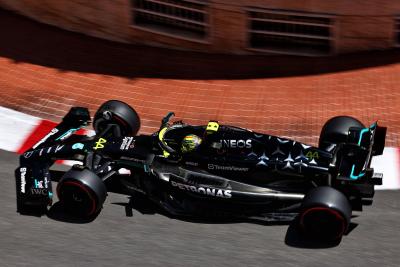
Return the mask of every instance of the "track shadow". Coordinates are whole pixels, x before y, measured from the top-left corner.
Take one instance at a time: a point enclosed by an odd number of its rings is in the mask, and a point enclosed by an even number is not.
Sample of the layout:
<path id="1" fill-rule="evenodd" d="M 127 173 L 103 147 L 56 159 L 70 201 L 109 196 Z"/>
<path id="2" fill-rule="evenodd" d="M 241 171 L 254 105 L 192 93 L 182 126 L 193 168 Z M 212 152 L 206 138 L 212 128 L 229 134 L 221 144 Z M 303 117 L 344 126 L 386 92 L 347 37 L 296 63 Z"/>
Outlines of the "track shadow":
<path id="1" fill-rule="evenodd" d="M 89 223 L 93 221 L 97 218 L 98 214 L 89 218 L 83 218 L 75 216 L 71 214 L 64 208 L 60 202 L 58 202 L 51 206 L 51 207 L 47 213 L 47 217 L 54 220 L 64 222 L 78 224 L 84 224 Z"/>
<path id="2" fill-rule="evenodd" d="M 152 202 L 143 197 L 129 197 L 129 201 L 127 202 L 114 202 L 110 204 L 112 204 L 121 206 L 125 208 L 126 216 L 132 218 L 133 214 L 132 210 L 134 209 L 141 213 L 142 214 L 152 215 L 157 214 L 165 214 L 162 209 Z"/>
<path id="3" fill-rule="evenodd" d="M 310 249 L 319 249 L 330 248 L 335 247 L 339 245 L 341 241 L 341 239 L 333 241 L 322 241 L 314 239 L 307 237 L 299 230 L 297 218 L 291 222 L 287 230 L 285 238 L 285 244 L 291 247 Z M 345 235 L 347 235 L 359 225 L 351 222 L 349 228 Z"/>
<path id="4" fill-rule="evenodd" d="M 204 217 L 172 215 L 167 213 L 164 211 L 154 203 L 144 197 L 130 197 L 128 202 L 116 202 L 111 203 L 125 208 L 126 216 L 129 217 L 133 217 L 133 209 L 143 214 L 149 215 L 160 214 L 169 218 L 193 223 L 208 224 L 224 224 L 247 223 L 252 223 L 266 226 L 289 225 L 285 237 L 285 245 L 292 247 L 310 249 L 320 249 L 336 247 L 340 244 L 341 240 L 331 241 L 331 242 L 315 240 L 304 236 L 298 228 L 298 224 L 297 219 L 290 221 L 268 221 L 252 218 L 218 217 Z M 351 223 L 347 232 L 346 235 L 352 231 L 358 224 Z"/>
<path id="5" fill-rule="evenodd" d="M 304 236 L 299 229 L 297 219 L 290 221 L 269 221 L 252 218 L 240 218 L 229 216 L 225 217 L 208 217 L 194 216 L 172 215 L 168 213 L 151 201 L 141 196 L 129 197 L 129 202 L 114 202 L 110 204 L 124 207 L 126 216 L 129 217 L 133 217 L 133 209 L 134 209 L 142 214 L 151 215 L 159 214 L 169 218 L 199 224 L 224 224 L 247 223 L 252 223 L 266 226 L 289 225 L 285 237 L 285 245 L 298 248 L 315 249 L 319 249 L 336 247 L 340 244 L 341 240 L 329 242 L 312 239 Z M 67 212 L 60 202 L 56 202 L 49 210 L 46 215 L 51 219 L 64 222 L 78 224 L 84 224 L 89 223 L 95 220 L 98 214 L 90 218 L 83 218 L 77 217 Z M 351 223 L 347 232 L 345 235 L 347 235 L 359 225 Z"/>
<path id="6" fill-rule="evenodd" d="M 143 214 L 148 215 L 152 215 L 159 214 L 169 218 L 193 223 L 210 224 L 223 224 L 246 223 L 251 223 L 263 225 L 267 226 L 268 225 L 287 225 L 291 222 L 285 221 L 270 221 L 259 218 L 236 217 L 228 214 L 224 214 L 219 212 L 213 214 L 201 215 L 170 214 L 153 202 L 145 197 L 139 195 L 129 197 L 129 202 L 125 203 L 121 202 L 115 202 L 110 204 L 112 204 L 121 206 L 125 208 L 125 212 L 127 217 L 133 217 L 133 209 Z"/>
<path id="7" fill-rule="evenodd" d="M 221 55 L 198 53 L 118 43 L 86 36 L 82 34 L 74 33 L 51 26 L 42 24 L 4 10 L 0 10 L 0 34 L 1 38 L 0 47 L 0 57 L 5 57 L 17 62 L 26 62 L 58 69 L 62 71 L 71 71 L 119 76 L 131 78 L 143 77 L 158 78 L 197 79 L 244 79 L 249 78 L 299 76 L 344 71 L 390 64 L 400 62 L 400 52 L 396 50 L 386 51 L 375 51 L 349 55 L 342 55 L 334 57 L 308 57 L 273 55 L 268 56 L 254 55 Z"/>
<path id="8" fill-rule="evenodd" d="M 17 212 L 21 215 L 26 216 L 37 217 L 39 218 L 46 215 L 47 211 L 46 209 L 40 208 L 30 207 L 30 209 L 28 210 L 20 210 Z"/>

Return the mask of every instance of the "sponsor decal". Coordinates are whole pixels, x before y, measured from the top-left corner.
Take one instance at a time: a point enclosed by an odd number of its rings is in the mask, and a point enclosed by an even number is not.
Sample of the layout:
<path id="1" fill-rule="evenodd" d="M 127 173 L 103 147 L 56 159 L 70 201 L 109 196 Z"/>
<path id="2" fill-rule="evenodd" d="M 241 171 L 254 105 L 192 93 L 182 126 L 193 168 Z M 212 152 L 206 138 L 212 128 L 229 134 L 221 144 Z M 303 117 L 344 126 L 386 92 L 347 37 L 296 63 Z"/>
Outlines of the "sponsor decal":
<path id="1" fill-rule="evenodd" d="M 37 143 L 33 146 L 33 149 L 36 149 L 39 145 L 43 143 L 51 136 L 59 132 L 60 131 L 56 128 L 53 129 L 43 138 Z"/>
<path id="2" fill-rule="evenodd" d="M 54 153 L 56 153 L 63 149 L 64 145 L 58 145 L 56 146 L 57 147 L 53 146 L 47 148 L 43 148 L 39 150 L 30 151 L 26 152 L 23 154 L 26 159 L 31 157 L 35 152 L 38 152 L 38 156 L 43 156 L 44 152 L 46 154 L 50 154 L 54 147 Z"/>
<path id="3" fill-rule="evenodd" d="M 73 134 L 75 132 L 81 128 L 79 126 L 78 128 L 74 128 L 70 129 L 66 132 L 56 139 L 57 140 L 63 140 L 67 138 Z"/>
<path id="4" fill-rule="evenodd" d="M 121 159 L 127 160 L 140 163 L 144 163 L 142 164 L 146 163 L 146 160 L 138 159 L 130 157 L 126 157 L 122 156 Z"/>
<path id="5" fill-rule="evenodd" d="M 65 146 L 63 145 L 58 145 L 55 149 L 55 153 L 56 153 L 61 150 L 63 150 L 61 149 Z"/>
<path id="6" fill-rule="evenodd" d="M 192 162 L 185 162 L 186 165 L 194 166 L 198 166 L 199 164 L 200 163 Z"/>
<path id="7" fill-rule="evenodd" d="M 47 174 L 44 178 L 44 182 L 45 188 L 49 188 L 49 184 L 50 182 L 47 176 Z"/>
<path id="8" fill-rule="evenodd" d="M 47 189 L 43 188 L 31 188 L 31 194 L 40 195 L 42 195 L 47 196 L 48 194 L 48 193 Z"/>
<path id="9" fill-rule="evenodd" d="M 80 143 L 76 143 L 72 145 L 72 149 L 77 150 L 77 149 L 82 150 L 84 148 L 84 144 Z"/>
<path id="10" fill-rule="evenodd" d="M 303 144 L 300 145 L 304 148 L 302 149 L 307 149 L 311 147 L 311 146 Z"/>
<path id="11" fill-rule="evenodd" d="M 40 149 L 39 152 L 39 156 L 42 156 L 44 151 L 46 153 L 50 153 L 50 152 L 52 148 L 53 147 L 47 147 L 49 148 L 44 148 Z M 32 155 L 37 151 L 38 151 L 38 150 L 35 150 L 36 151 L 32 151 L 31 155 Z"/>
<path id="12" fill-rule="evenodd" d="M 277 141 L 281 144 L 284 144 L 290 142 L 290 140 L 283 139 L 277 138 L 276 137 Z"/>
<path id="13" fill-rule="evenodd" d="M 134 137 L 124 137 L 122 143 L 120 147 L 121 150 L 128 150 L 130 148 L 134 148 L 135 144 L 135 142 Z"/>
<path id="14" fill-rule="evenodd" d="M 107 141 L 107 140 L 103 138 L 99 138 L 97 142 L 96 140 L 95 146 L 92 148 L 95 150 L 99 149 L 103 149 L 104 147 L 104 143 L 108 142 Z"/>
<path id="15" fill-rule="evenodd" d="M 315 152 L 311 151 L 308 151 L 306 155 L 306 156 L 309 160 L 318 159 L 319 159 L 319 155 L 318 151 L 313 151 Z"/>
<path id="16" fill-rule="evenodd" d="M 35 178 L 34 183 L 35 188 L 44 188 L 43 185 L 43 181 L 39 181 L 36 179 Z"/>
<path id="17" fill-rule="evenodd" d="M 230 198 L 232 197 L 231 190 L 218 189 L 214 188 L 204 187 L 198 187 L 191 185 L 184 184 L 172 181 L 171 180 L 171 185 L 180 189 L 204 195 L 216 197 L 225 198 Z"/>
<path id="18" fill-rule="evenodd" d="M 220 142 L 223 148 L 251 148 L 252 146 L 252 141 L 251 139 L 243 140 L 239 139 L 241 140 L 220 140 Z"/>
<path id="19" fill-rule="evenodd" d="M 24 166 L 23 168 L 20 168 L 21 185 L 21 189 L 20 187 L 22 193 L 25 193 L 26 180 L 26 176 L 27 170 Z"/>
<path id="20" fill-rule="evenodd" d="M 24 158 L 30 158 L 32 155 L 34 151 L 29 151 L 24 153 Z"/>
<path id="21" fill-rule="evenodd" d="M 208 168 L 209 170 L 213 170 L 230 171 L 241 171 L 246 172 L 250 169 L 248 168 L 243 167 L 229 166 L 224 166 L 212 164 L 208 164 Z"/>

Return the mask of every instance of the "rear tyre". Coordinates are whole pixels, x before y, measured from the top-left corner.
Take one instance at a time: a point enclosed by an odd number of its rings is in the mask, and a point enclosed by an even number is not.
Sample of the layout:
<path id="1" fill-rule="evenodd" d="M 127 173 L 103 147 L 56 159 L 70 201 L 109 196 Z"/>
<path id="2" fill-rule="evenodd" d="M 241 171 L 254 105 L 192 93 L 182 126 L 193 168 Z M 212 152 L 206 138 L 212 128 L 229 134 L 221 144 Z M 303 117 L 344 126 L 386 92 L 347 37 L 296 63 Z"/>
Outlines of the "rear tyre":
<path id="1" fill-rule="evenodd" d="M 132 136 L 136 135 L 140 128 L 140 119 L 136 111 L 131 107 L 127 104 L 121 101 L 115 100 L 110 100 L 101 105 L 94 117 L 93 124 L 96 134 L 100 134 L 111 124 L 117 125 L 120 131 L 120 136 Z"/>
<path id="2" fill-rule="evenodd" d="M 319 148 L 324 150 L 328 150 L 329 146 L 332 144 L 342 143 L 347 141 L 348 134 L 351 127 L 365 128 L 365 126 L 358 120 L 352 117 L 348 116 L 338 116 L 330 119 L 326 122 L 321 131 L 319 141 Z"/>
<path id="3" fill-rule="evenodd" d="M 97 215 L 100 211 L 107 195 L 107 190 L 102 180 L 94 173 L 86 169 L 80 170 L 71 169 L 70 171 L 66 172 L 59 182 L 57 188 L 57 194 L 60 202 L 65 208 L 67 212 L 80 217 L 89 217 Z"/>
<path id="4" fill-rule="evenodd" d="M 302 232 L 309 238 L 327 241 L 333 241 L 340 240 L 345 232 L 346 232 L 350 223 L 352 209 L 349 202 L 345 196 L 337 190 L 331 187 L 322 186 L 312 189 L 303 199 L 301 211 L 299 214 L 299 226 Z"/>

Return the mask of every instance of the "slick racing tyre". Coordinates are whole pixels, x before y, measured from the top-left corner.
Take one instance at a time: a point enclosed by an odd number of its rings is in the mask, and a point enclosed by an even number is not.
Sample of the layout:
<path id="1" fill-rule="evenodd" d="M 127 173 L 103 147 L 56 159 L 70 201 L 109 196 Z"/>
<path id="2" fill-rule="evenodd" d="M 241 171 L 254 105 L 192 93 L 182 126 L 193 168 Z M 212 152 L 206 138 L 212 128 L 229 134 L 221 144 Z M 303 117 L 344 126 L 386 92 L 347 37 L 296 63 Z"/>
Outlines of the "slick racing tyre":
<path id="1" fill-rule="evenodd" d="M 71 169 L 70 171 L 66 172 L 59 182 L 57 188 L 57 194 L 60 202 L 69 213 L 82 217 L 90 217 L 99 213 L 106 198 L 107 194 L 107 190 L 102 180 L 94 173 L 87 169 L 81 170 Z"/>
<path id="2" fill-rule="evenodd" d="M 96 134 L 100 134 L 106 129 L 108 125 L 113 124 L 117 125 L 120 131 L 120 136 L 132 136 L 136 135 L 140 128 L 140 119 L 138 115 L 134 109 L 127 104 L 121 101 L 115 100 L 110 100 L 101 105 L 94 117 L 93 124 Z"/>
<path id="3" fill-rule="evenodd" d="M 330 119 L 326 122 L 321 131 L 319 141 L 319 148 L 326 150 L 330 147 L 331 144 L 335 144 L 345 142 L 347 141 L 348 134 L 350 127 L 356 127 L 365 128 L 365 126 L 358 120 L 352 117 L 348 116 L 338 116 Z"/>
<path id="4" fill-rule="evenodd" d="M 345 232 L 346 232 L 350 223 L 352 209 L 349 202 L 343 194 L 334 188 L 325 186 L 321 186 L 313 189 L 307 194 L 303 200 L 300 213 L 299 214 L 299 226 L 301 231 L 309 238 L 327 241 L 331 241 L 340 240 Z"/>

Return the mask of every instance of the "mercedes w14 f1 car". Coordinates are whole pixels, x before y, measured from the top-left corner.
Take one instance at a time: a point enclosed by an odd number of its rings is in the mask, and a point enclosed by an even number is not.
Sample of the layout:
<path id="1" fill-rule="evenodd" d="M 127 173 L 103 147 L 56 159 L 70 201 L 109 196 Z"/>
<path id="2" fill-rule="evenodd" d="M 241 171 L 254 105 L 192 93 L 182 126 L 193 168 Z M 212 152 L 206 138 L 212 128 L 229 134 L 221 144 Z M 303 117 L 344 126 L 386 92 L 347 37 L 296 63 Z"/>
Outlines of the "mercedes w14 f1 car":
<path id="1" fill-rule="evenodd" d="M 383 153 L 386 129 L 374 123 L 368 127 L 352 117 L 342 116 L 331 118 L 322 128 L 318 148 L 295 141 L 211 121 L 206 125 L 194 126 L 178 121 L 170 123 L 173 113 L 169 113 L 162 121 L 160 129 L 152 135 L 137 135 L 140 125 L 139 116 L 131 106 L 116 100 L 112 100 L 102 104 L 92 120 L 96 135 L 90 137 L 74 134 L 77 130 L 89 124 L 91 120 L 88 109 L 74 106 L 60 123 L 42 139 L 20 157 L 20 166 L 16 169 L 17 209 L 22 214 L 36 209 L 45 212 L 52 203 L 52 172 L 50 168 L 57 159 L 81 161 L 63 174 L 57 185 L 58 199 L 67 211 L 79 216 L 90 217 L 99 214 L 108 192 L 107 183 L 112 180 L 125 194 L 146 196 L 172 215 L 207 216 L 211 214 L 245 218 L 262 217 L 271 220 L 295 220 L 306 235 L 322 238 L 339 240 L 348 228 L 353 210 L 360 211 L 364 205 L 371 204 L 374 193 L 374 185 L 382 184 L 382 174 L 375 173 L 370 166 L 372 157 Z"/>

